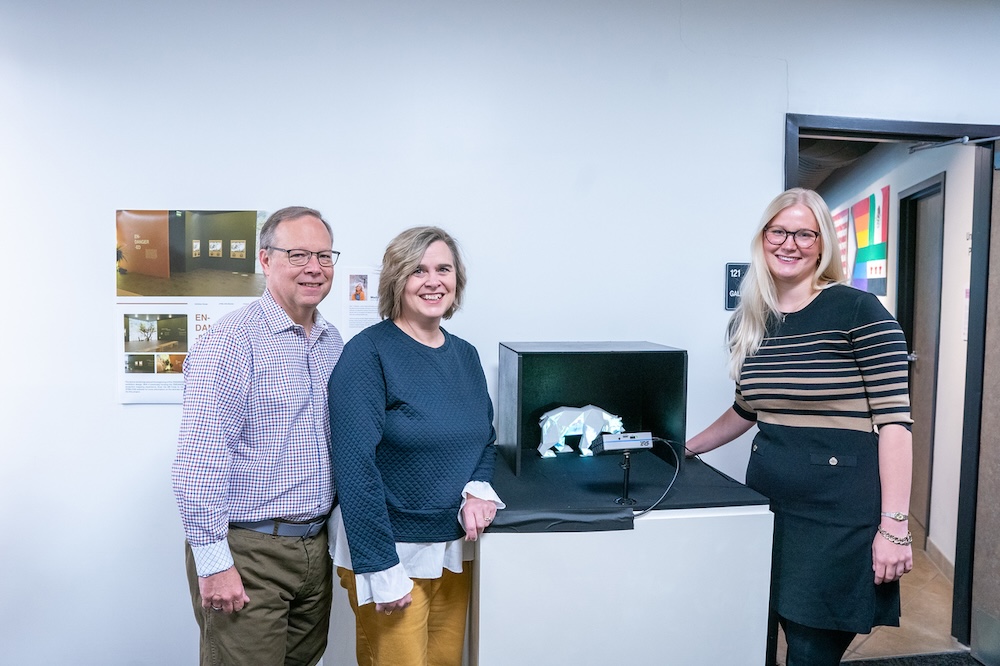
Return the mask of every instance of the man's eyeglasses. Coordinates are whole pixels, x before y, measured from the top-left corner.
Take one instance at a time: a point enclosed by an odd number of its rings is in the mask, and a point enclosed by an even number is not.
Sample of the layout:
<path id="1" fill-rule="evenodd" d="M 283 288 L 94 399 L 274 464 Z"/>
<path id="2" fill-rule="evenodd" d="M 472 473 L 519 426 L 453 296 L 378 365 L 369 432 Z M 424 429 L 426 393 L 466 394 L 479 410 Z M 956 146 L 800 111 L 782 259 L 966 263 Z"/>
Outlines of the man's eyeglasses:
<path id="1" fill-rule="evenodd" d="M 800 248 L 809 248 L 813 246 L 820 235 L 818 232 L 806 229 L 800 229 L 794 232 L 790 232 L 780 227 L 769 227 L 764 230 L 764 236 L 767 241 L 773 245 L 779 246 L 785 243 L 787 237 L 791 236 L 796 246 Z"/>
<path id="2" fill-rule="evenodd" d="M 340 255 L 340 251 L 327 251 L 315 252 L 299 249 L 286 249 L 270 246 L 265 249 L 280 251 L 286 253 L 290 265 L 297 266 L 304 266 L 308 264 L 312 255 L 316 256 L 320 266 L 325 267 L 331 267 L 335 265 Z"/>

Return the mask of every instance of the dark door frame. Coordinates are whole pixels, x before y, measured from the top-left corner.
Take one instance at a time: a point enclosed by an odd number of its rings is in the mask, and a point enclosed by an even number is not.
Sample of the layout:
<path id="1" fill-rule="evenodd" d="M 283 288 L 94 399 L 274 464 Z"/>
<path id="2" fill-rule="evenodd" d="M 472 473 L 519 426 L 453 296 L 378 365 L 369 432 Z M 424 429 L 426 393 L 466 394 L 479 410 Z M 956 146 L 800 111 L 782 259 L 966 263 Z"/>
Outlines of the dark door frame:
<path id="1" fill-rule="evenodd" d="M 989 266 L 990 218 L 992 195 L 993 142 L 980 144 L 975 156 L 972 247 L 966 377 L 961 462 L 952 619 L 952 635 L 967 646 L 971 641 L 972 586 L 976 508 L 981 427 L 987 296 Z M 919 141 L 949 141 L 965 136 L 973 140 L 1000 136 L 1000 125 L 983 125 L 886 120 L 795 114 L 786 114 L 785 131 L 785 188 L 797 186 L 799 162 L 799 138 L 801 134 L 816 133 L 832 137 L 889 139 Z"/>
<path id="2" fill-rule="evenodd" d="M 942 201 L 941 212 L 942 234 L 944 218 L 946 173 L 942 172 L 898 193 L 898 251 L 896 302 L 896 317 L 902 329 L 911 353 L 918 352 L 914 335 L 916 302 L 918 234 L 919 236 L 918 211 L 921 201 L 931 196 L 940 196 Z M 929 439 L 930 445 L 928 469 L 928 476 L 918 479 L 928 484 L 924 489 L 928 503 L 926 515 L 920 514 L 918 522 L 922 523 L 924 530 L 921 548 L 926 549 L 926 538 L 930 530 L 930 506 L 933 475 L 933 454 L 937 403 L 935 390 L 930 403 Z M 937 331 L 935 338 L 939 347 L 942 274 L 939 270 L 936 274 L 937 302 Z M 925 364 L 929 362 L 933 379 L 933 384 L 936 390 L 939 373 L 939 350 L 935 347 L 932 359 L 924 358 Z M 936 249 L 939 264 L 943 266 L 943 247 L 938 243 Z M 913 396 L 914 366 L 910 365 L 911 400 Z M 917 517 L 911 500 L 910 519 Z M 925 348 L 918 350 L 925 356 L 931 349 Z M 919 481 L 915 475 L 913 482 Z M 919 361 L 915 357 L 911 362 Z"/>
<path id="3" fill-rule="evenodd" d="M 916 206 L 919 199 L 938 193 L 944 194 L 946 175 L 942 173 L 932 177 L 898 194 L 900 223 L 899 228 L 898 253 L 899 259 L 897 291 L 896 317 L 908 341 L 912 341 L 913 317 L 912 305 L 914 300 L 917 229 L 912 222 L 916 216 Z M 910 220 L 911 224 L 903 224 L 904 219 Z"/>

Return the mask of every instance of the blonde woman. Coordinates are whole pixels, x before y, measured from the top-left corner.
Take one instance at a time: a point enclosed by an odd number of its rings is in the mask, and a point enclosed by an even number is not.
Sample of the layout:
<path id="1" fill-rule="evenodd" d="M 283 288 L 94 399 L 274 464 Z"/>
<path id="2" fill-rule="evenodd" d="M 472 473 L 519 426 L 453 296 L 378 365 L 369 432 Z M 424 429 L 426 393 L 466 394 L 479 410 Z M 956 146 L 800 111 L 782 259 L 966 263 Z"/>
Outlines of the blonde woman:
<path id="1" fill-rule="evenodd" d="M 729 370 L 736 383 L 735 403 L 714 423 L 686 443 L 691 456 L 715 449 L 758 426 L 747 471 L 747 485 L 768 497 L 775 517 L 771 606 L 786 634 L 788 666 L 836 666 L 854 637 L 879 625 L 899 626 L 899 578 L 913 567 L 907 519 L 912 459 L 905 338 L 896 322 L 874 296 L 845 285 L 835 227 L 825 202 L 813 191 L 795 188 L 776 197 L 766 209 L 751 242 L 751 268 L 741 287 L 741 300 L 728 329 Z"/>

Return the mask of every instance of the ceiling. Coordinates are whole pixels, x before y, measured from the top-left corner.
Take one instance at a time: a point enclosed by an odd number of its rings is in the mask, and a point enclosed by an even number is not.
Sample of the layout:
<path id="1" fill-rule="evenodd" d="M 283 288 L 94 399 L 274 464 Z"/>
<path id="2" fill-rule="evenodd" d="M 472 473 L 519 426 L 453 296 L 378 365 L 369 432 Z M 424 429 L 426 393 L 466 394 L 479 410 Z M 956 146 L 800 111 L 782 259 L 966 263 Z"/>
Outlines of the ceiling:
<path id="1" fill-rule="evenodd" d="M 812 129 L 799 133 L 798 186 L 814 190 L 840 169 L 848 167 L 882 143 L 908 143 L 910 153 L 920 150 L 956 144 L 970 144 L 974 145 L 997 140 L 1000 136 L 981 136 L 972 132 L 959 136 L 937 136 L 927 133 L 919 134 L 883 131 L 869 135 L 856 129 L 827 131 Z"/>
<path id="2" fill-rule="evenodd" d="M 875 139 L 852 139 L 832 137 L 800 137 L 799 142 L 798 181 L 800 187 L 815 190 L 828 178 L 839 169 L 849 166 L 876 147 L 883 140 Z"/>

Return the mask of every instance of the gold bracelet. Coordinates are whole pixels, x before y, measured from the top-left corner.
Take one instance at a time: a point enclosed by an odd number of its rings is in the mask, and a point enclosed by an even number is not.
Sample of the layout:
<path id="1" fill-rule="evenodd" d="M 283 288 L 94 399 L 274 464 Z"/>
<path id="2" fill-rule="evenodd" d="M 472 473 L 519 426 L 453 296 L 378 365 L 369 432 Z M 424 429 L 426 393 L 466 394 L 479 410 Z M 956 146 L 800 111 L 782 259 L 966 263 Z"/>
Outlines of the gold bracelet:
<path id="1" fill-rule="evenodd" d="M 877 530 L 879 534 L 892 543 L 903 546 L 908 546 L 912 544 L 912 534 L 908 530 L 906 537 L 900 537 L 892 534 L 878 525 Z"/>

